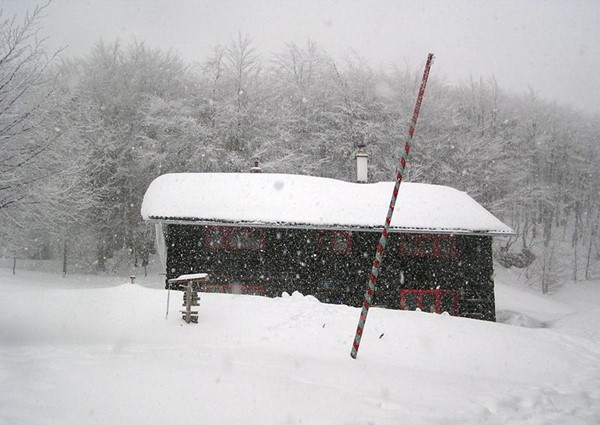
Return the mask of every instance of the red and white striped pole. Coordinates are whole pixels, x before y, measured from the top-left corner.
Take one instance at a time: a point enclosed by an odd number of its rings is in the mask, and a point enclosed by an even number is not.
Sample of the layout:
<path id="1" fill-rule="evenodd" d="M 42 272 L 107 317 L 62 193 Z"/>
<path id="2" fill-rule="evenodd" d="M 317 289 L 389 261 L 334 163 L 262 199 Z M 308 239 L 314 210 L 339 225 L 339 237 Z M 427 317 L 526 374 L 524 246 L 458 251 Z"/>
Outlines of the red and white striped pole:
<path id="1" fill-rule="evenodd" d="M 429 74 L 430 67 L 433 60 L 433 54 L 429 54 L 427 60 L 424 71 L 413 114 L 403 152 L 396 173 L 396 180 L 384 227 L 377 248 L 365 294 L 360 316 L 351 352 L 351 357 L 356 359 L 364 327 L 369 309 L 372 303 L 380 267 L 382 262 L 388 237 L 388 232 L 395 206 L 400 185 L 402 181 L 408 158 L 410 151 L 411 143 L 414 133 Z"/>

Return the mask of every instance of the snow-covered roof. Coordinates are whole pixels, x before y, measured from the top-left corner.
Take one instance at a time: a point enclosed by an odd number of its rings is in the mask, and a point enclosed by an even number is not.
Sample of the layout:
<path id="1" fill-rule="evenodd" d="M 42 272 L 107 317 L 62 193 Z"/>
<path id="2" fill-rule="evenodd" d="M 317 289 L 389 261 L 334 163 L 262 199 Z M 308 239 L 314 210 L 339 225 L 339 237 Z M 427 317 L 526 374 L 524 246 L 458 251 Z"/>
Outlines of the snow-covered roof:
<path id="1" fill-rule="evenodd" d="M 384 224 L 395 182 L 383 182 L 367 184 L 353 183 L 327 178 L 299 175 L 259 173 L 181 173 L 161 175 L 151 183 L 144 197 L 141 212 L 145 220 L 189 223 L 298 228 L 313 228 L 381 230 Z M 421 232 L 507 235 L 515 233 L 464 192 L 445 186 L 402 182 L 390 228 L 390 232 Z"/>

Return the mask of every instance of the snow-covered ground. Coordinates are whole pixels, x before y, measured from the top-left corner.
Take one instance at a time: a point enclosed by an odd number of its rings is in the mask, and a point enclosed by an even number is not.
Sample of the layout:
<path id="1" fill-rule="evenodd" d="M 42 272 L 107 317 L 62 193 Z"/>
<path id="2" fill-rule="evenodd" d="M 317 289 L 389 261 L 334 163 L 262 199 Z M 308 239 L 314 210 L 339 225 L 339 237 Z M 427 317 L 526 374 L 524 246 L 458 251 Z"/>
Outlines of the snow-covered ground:
<path id="1" fill-rule="evenodd" d="M 98 276 L 68 276 L 22 271 L 13 276 L 10 269 L 0 269 L 0 424 L 257 424 L 599 424 L 600 420 L 600 282 L 569 283 L 549 298 L 515 281 L 515 275 L 499 269 L 497 277 L 497 315 L 506 323 L 491 323 L 426 313 L 371 309 L 357 360 L 349 356 L 359 314 L 358 308 L 320 303 L 312 297 L 295 294 L 274 299 L 242 295 L 202 294 L 199 324 L 186 324 L 180 319 L 181 293 L 171 292 L 169 317 L 165 318 L 167 294 L 159 277 L 138 278 L 133 286 L 126 278 Z"/>

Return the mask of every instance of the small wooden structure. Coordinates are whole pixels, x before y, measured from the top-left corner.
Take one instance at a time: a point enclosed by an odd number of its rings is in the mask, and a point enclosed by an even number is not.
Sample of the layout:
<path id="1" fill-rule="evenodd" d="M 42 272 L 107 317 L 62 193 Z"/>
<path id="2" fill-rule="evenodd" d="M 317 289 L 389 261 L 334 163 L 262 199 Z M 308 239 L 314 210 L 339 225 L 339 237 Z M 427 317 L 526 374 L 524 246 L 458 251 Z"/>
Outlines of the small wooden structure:
<path id="1" fill-rule="evenodd" d="M 180 311 L 182 314 L 182 319 L 187 323 L 198 323 L 198 310 L 192 310 L 192 307 L 199 307 L 199 296 L 198 292 L 202 290 L 204 284 L 208 282 L 208 274 L 204 273 L 198 273 L 196 274 L 182 275 L 176 278 L 170 279 L 168 281 L 169 285 L 174 289 L 183 291 L 183 302 L 182 306 L 186 308 Z"/>

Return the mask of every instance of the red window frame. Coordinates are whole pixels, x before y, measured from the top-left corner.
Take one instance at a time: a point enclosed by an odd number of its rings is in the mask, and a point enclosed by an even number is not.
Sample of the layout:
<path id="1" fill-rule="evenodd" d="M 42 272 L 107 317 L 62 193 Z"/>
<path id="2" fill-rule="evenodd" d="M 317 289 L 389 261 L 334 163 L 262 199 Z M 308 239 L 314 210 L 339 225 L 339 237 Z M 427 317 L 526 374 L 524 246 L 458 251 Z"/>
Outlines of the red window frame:
<path id="1" fill-rule="evenodd" d="M 417 234 L 400 235 L 399 249 L 401 256 L 413 257 L 453 258 L 457 256 L 456 237 L 453 235 L 418 234 Z M 442 248 L 447 243 L 448 249 Z"/>
<path id="2" fill-rule="evenodd" d="M 263 251 L 266 244 L 265 230 L 261 228 L 235 227 L 210 226 L 205 228 L 204 237 L 204 247 L 210 251 L 227 250 Z M 242 237 L 247 237 L 252 234 L 258 234 L 258 239 L 247 239 L 253 243 L 245 244 L 238 244 L 234 239 L 239 236 L 241 232 Z M 220 243 L 218 245 L 211 243 L 213 235 L 221 235 Z"/>
<path id="3" fill-rule="evenodd" d="M 402 289 L 399 294 L 400 302 L 400 310 L 407 310 L 406 305 L 406 299 L 407 295 L 415 295 L 417 298 L 417 307 L 423 311 L 423 297 L 427 295 L 433 295 L 435 298 L 435 310 L 434 312 L 439 314 L 443 312 L 441 306 L 442 296 L 447 295 L 452 296 L 453 311 L 448 311 L 449 314 L 453 316 L 459 316 L 460 311 L 459 292 L 456 290 L 432 289 L 427 290 L 419 289 Z"/>
<path id="4" fill-rule="evenodd" d="M 204 233 L 204 247 L 209 250 L 214 251 L 227 249 L 227 240 L 226 235 L 225 228 L 221 227 L 206 227 Z M 214 242 L 213 236 L 217 236 L 217 235 L 221 237 L 218 243 Z"/>
<path id="5" fill-rule="evenodd" d="M 261 278 L 257 276 L 244 276 L 243 278 L 220 275 L 211 275 L 211 279 L 209 283 L 202 285 L 201 290 L 202 292 L 211 293 L 223 293 L 236 294 L 255 295 L 266 296 L 266 286 L 260 282 Z"/>
<path id="6" fill-rule="evenodd" d="M 319 231 L 317 238 L 317 250 L 321 252 L 326 252 L 328 251 L 343 254 L 350 254 L 352 251 L 352 231 Z"/>
<path id="7" fill-rule="evenodd" d="M 210 284 L 202 286 L 201 292 L 210 293 L 220 293 L 235 294 L 254 295 L 265 296 L 266 291 L 264 285 L 257 285 L 235 284 Z"/>

